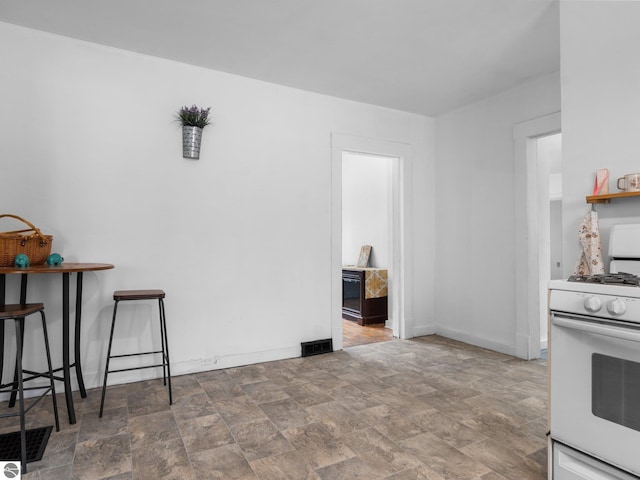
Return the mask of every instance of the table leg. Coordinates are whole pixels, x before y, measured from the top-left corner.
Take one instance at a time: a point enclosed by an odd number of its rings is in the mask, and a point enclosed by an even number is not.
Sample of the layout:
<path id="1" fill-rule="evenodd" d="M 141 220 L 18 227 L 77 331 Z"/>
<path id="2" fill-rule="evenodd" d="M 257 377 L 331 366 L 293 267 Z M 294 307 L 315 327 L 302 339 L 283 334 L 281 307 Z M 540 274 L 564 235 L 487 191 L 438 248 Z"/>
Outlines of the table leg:
<path id="1" fill-rule="evenodd" d="M 3 363 L 4 353 L 4 332 L 5 334 L 4 322 L 0 322 L 0 384 L 2 384 L 3 369 L 4 365 Z M 5 303 L 5 274 L 0 274 L 0 306 L 4 307 Z"/>
<path id="2" fill-rule="evenodd" d="M 14 408 L 17 396 L 18 382 L 18 365 L 16 364 L 14 375 L 14 379 L 9 401 L 9 408 Z M 28 279 L 28 274 L 21 274 L 20 302 L 20 304 L 26 304 L 27 293 Z M 22 331 L 22 334 L 20 338 L 20 351 L 22 351 L 24 339 L 24 317 L 20 319 L 19 318 Z"/>
<path id="3" fill-rule="evenodd" d="M 76 299 L 75 331 L 74 359 L 77 379 L 82 399 L 87 397 L 87 395 L 83 379 L 81 364 L 81 354 L 80 350 L 81 346 L 81 323 L 82 301 L 83 272 L 77 272 Z"/>
<path id="4" fill-rule="evenodd" d="M 63 272 L 63 356 L 63 377 L 68 415 L 70 424 L 75 424 L 76 422 L 70 378 L 70 373 L 69 350 L 70 350 L 69 331 L 69 272 Z"/>

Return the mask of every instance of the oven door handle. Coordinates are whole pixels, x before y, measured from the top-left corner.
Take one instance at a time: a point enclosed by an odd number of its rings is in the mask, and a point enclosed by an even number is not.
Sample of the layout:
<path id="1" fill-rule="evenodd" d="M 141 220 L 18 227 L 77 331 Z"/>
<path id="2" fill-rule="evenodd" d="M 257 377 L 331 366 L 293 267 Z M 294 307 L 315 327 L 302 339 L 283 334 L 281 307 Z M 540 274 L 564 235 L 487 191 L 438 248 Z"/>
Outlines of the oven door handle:
<path id="1" fill-rule="evenodd" d="M 600 324 L 596 324 L 588 321 L 571 319 L 566 317 L 561 317 L 553 315 L 552 320 L 553 325 L 590 333 L 607 336 L 620 339 L 636 342 L 640 342 L 640 331 L 638 331 L 620 326 L 612 326 Z"/>

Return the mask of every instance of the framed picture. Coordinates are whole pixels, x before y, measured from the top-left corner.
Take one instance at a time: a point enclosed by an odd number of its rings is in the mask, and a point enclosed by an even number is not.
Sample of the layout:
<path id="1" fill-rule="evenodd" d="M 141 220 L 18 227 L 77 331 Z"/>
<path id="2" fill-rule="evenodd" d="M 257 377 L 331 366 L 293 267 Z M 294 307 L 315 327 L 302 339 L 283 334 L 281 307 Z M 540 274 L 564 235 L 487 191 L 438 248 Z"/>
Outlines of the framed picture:
<path id="1" fill-rule="evenodd" d="M 366 268 L 368 265 L 370 254 L 372 247 L 369 245 L 365 245 L 361 247 L 360 253 L 357 264 L 356 266 L 360 268 Z"/>

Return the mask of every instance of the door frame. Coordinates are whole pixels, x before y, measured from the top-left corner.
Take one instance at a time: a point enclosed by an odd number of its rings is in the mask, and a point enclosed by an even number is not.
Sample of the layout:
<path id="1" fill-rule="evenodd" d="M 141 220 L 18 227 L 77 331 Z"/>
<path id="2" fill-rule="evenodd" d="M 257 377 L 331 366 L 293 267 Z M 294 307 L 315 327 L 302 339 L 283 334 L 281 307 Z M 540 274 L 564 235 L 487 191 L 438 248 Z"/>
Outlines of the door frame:
<path id="1" fill-rule="evenodd" d="M 515 235 L 516 259 L 516 336 L 515 340 L 516 356 L 526 359 L 540 358 L 540 297 L 541 293 L 539 269 L 541 258 L 539 245 L 540 225 L 541 216 L 539 202 L 537 149 L 536 142 L 537 138 L 561 132 L 561 113 L 557 112 L 514 125 L 513 130 L 515 161 L 514 175 L 515 179 L 515 210 L 516 214 Z"/>
<path id="2" fill-rule="evenodd" d="M 412 301 L 410 278 L 412 278 L 412 223 L 405 220 L 411 217 L 412 148 L 409 144 L 372 138 L 336 133 L 331 133 L 331 292 L 331 328 L 334 349 L 339 350 L 343 348 L 342 320 L 342 156 L 343 152 L 391 157 L 398 161 L 392 161 L 391 190 L 391 204 L 392 216 L 390 238 L 392 256 L 389 271 L 390 304 L 389 308 L 394 336 L 403 339 L 411 338 L 413 334 Z"/>

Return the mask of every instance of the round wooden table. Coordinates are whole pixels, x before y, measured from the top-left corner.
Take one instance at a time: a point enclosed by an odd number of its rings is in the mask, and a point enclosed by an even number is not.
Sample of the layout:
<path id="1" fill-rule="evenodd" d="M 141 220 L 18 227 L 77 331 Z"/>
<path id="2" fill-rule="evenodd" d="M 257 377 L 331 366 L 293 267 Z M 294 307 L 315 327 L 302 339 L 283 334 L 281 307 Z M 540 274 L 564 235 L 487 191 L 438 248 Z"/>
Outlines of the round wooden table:
<path id="1" fill-rule="evenodd" d="M 54 378 L 64 382 L 65 395 L 70 425 L 76 423 L 76 419 L 71 388 L 70 371 L 71 367 L 75 367 L 77 380 L 82 398 L 87 396 L 82 374 L 80 348 L 83 273 L 87 272 L 113 269 L 115 265 L 99 263 L 74 263 L 68 262 L 58 266 L 38 265 L 23 268 L 7 267 L 0 267 L 0 305 L 5 305 L 5 287 L 6 275 L 21 274 L 20 303 L 26 304 L 28 276 L 38 274 L 61 274 L 62 280 L 62 293 L 63 307 L 62 311 L 63 327 L 63 343 L 62 347 L 63 357 L 63 366 L 53 371 L 63 371 L 63 376 Z M 69 277 L 71 273 L 77 273 L 76 292 L 75 327 L 74 332 L 74 362 L 70 364 L 70 311 L 69 307 L 70 299 Z M 4 345 L 4 322 L 0 327 L 0 345 Z M 10 406 L 15 405 L 15 392 L 11 394 Z M 3 359 L 0 355 L 0 377 L 2 371 Z"/>

